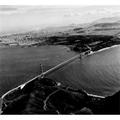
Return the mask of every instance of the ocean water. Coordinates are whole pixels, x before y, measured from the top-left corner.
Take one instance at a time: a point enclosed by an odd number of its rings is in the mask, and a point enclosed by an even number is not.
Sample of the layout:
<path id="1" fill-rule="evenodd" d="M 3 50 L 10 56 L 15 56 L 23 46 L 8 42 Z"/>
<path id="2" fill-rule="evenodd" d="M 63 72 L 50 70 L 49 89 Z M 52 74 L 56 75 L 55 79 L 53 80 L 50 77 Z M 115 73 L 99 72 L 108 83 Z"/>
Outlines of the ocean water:
<path id="1" fill-rule="evenodd" d="M 111 95 L 120 90 L 120 46 L 118 46 L 116 47 L 110 48 L 96 53 L 88 56 L 83 59 L 77 59 L 73 62 L 69 64 L 55 72 L 49 75 L 48 76 L 48 77 L 56 80 L 60 82 L 61 82 L 67 86 L 71 86 L 71 87 L 83 89 L 87 91 L 88 93 L 98 95 L 104 96 L 108 96 Z"/>
<path id="2" fill-rule="evenodd" d="M 0 48 L 0 96 L 7 92 L 7 91 L 16 87 L 28 81 L 39 74 L 41 74 L 41 69 L 40 65 L 41 63 L 43 67 L 43 71 L 45 71 L 68 59 L 76 55 L 76 53 L 74 52 L 70 52 L 67 47 L 63 46 L 42 46 L 40 47 L 19 48 Z"/>
<path id="3" fill-rule="evenodd" d="M 79 58 L 69 64 L 58 70 L 48 75 L 47 77 L 55 80 L 67 86 L 69 86 L 78 89 L 83 89 L 88 92 L 88 93 L 97 95 L 106 96 L 111 95 L 120 90 L 120 46 L 110 48 L 106 50 L 98 52 L 88 56 L 83 59 L 79 59 Z M 44 46 L 46 47 L 30 48 L 22 48 L 2 49 L 0 52 L 0 95 L 4 94 L 4 93 L 13 88 L 27 81 L 37 75 L 40 74 L 40 68 L 39 63 L 42 63 L 44 67 L 44 70 L 47 70 L 64 61 L 76 55 L 78 53 L 68 51 L 68 48 L 67 48 L 63 46 Z"/>

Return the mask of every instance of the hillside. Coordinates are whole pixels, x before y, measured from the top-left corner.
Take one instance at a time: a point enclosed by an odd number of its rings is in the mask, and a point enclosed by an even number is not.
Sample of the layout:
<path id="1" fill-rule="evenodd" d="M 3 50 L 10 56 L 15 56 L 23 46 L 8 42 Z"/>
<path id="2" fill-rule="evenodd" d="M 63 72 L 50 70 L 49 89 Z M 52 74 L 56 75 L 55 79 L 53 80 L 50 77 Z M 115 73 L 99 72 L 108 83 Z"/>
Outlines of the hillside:
<path id="1" fill-rule="evenodd" d="M 102 18 L 91 23 L 86 27 L 85 26 L 84 30 L 79 30 L 75 32 L 83 33 L 81 32 L 84 31 L 84 34 L 91 35 L 115 35 L 119 33 L 120 29 L 120 18 L 118 17 L 111 17 L 109 18 Z"/>
<path id="2" fill-rule="evenodd" d="M 48 44 L 53 45 L 66 45 L 70 47 L 71 49 L 71 46 L 73 51 L 75 47 L 75 50 L 79 51 L 81 48 L 82 47 L 86 49 L 86 44 L 94 48 L 92 49 L 97 49 L 93 47 L 96 46 L 98 43 L 98 47 L 102 45 L 103 46 L 110 46 L 115 44 L 119 44 L 120 23 L 120 18 L 113 17 L 111 18 L 103 18 L 88 24 L 83 24 L 75 25 L 77 24 L 72 24 L 68 26 L 54 27 L 50 27 L 44 28 L 46 29 L 32 31 L 24 33 L 8 35 L 0 37 L 0 46 L 3 47 L 17 47 L 15 46 L 24 47 L 39 46 Z M 77 45 L 77 49 L 76 47 Z"/>
<path id="3" fill-rule="evenodd" d="M 20 87 L 12 92 L 5 96 L 2 102 L 2 111 L 3 116 L 5 114 L 17 114 L 17 115 L 21 114 L 25 115 L 23 114 L 120 114 L 119 103 L 119 99 L 120 91 L 113 95 L 105 98 L 92 96 L 88 95 L 84 90 L 80 89 L 74 89 L 70 87 L 67 87 L 63 85 L 59 85 L 58 83 L 51 79 L 45 78 L 41 79 L 37 79 L 24 86 L 22 90 Z"/>

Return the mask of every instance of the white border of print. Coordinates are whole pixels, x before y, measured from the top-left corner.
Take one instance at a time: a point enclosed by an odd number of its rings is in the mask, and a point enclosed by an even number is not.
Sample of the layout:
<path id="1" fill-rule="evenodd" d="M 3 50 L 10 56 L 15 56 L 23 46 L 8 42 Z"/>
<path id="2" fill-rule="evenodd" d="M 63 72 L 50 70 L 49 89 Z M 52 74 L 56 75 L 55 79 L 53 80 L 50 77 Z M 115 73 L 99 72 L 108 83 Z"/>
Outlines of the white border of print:
<path id="1" fill-rule="evenodd" d="M 0 0 L 0 4 L 3 5 L 120 5 L 120 0 Z"/>

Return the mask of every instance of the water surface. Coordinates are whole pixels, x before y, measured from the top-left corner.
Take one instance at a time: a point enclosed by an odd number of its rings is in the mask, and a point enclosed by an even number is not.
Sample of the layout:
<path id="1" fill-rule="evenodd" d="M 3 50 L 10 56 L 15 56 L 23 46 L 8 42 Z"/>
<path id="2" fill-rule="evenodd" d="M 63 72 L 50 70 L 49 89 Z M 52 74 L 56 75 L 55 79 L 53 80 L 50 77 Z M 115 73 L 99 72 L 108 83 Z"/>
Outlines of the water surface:
<path id="1" fill-rule="evenodd" d="M 73 52 L 69 52 L 68 48 L 64 46 L 42 46 L 40 47 L 21 48 L 0 48 L 0 96 L 9 90 L 31 79 L 37 75 L 41 73 L 40 63 L 41 64 L 43 65 L 43 70 L 45 71 L 68 59 L 76 55 L 77 54 Z"/>
<path id="2" fill-rule="evenodd" d="M 82 60 L 78 59 L 53 73 L 47 76 L 48 77 L 60 82 L 62 82 L 64 85 L 86 90 L 88 93 L 105 96 L 111 95 L 119 90 L 120 90 L 120 46 L 118 46 L 93 54 L 88 56 L 83 59 Z M 45 71 L 66 60 L 76 55 L 77 53 L 70 51 L 68 51 L 68 48 L 64 46 L 41 46 L 43 47 L 19 48 L 8 48 L 0 49 L 0 96 L 9 90 L 27 81 L 32 78 L 41 73 L 40 64 L 42 64 Z"/>
<path id="3" fill-rule="evenodd" d="M 81 88 L 85 90 L 89 93 L 94 94 L 105 96 L 111 95 L 119 90 L 120 90 L 120 46 L 119 46 L 108 49 L 104 50 L 105 51 L 98 52 L 94 54 L 88 56 L 81 60 L 79 59 L 77 59 L 73 62 L 61 69 L 48 76 L 67 85 L 69 85 L 75 88 Z"/>

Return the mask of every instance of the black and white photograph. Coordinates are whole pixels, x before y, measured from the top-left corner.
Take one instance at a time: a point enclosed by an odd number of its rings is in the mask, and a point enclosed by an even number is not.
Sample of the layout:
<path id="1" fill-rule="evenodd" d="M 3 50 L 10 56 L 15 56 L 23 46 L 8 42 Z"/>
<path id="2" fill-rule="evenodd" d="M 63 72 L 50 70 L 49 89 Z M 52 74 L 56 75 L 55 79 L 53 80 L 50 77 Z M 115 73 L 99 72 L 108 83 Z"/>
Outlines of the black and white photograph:
<path id="1" fill-rule="evenodd" d="M 120 115 L 120 5 L 70 5 L 0 5 L 0 114 L 3 115 Z"/>

